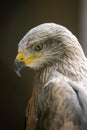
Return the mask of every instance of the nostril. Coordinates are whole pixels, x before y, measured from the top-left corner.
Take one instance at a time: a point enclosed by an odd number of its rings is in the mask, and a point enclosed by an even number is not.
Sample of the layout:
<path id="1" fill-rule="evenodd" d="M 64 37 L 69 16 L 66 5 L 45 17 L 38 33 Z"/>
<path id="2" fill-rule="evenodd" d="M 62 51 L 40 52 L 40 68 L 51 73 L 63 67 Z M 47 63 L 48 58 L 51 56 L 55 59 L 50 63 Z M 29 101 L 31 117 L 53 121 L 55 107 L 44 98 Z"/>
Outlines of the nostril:
<path id="1" fill-rule="evenodd" d="M 23 57 L 21 57 L 20 59 L 22 62 L 23 58 Z"/>
<path id="2" fill-rule="evenodd" d="M 24 54 L 23 53 L 19 53 L 16 58 L 17 59 L 20 61 L 23 61 L 24 59 Z"/>

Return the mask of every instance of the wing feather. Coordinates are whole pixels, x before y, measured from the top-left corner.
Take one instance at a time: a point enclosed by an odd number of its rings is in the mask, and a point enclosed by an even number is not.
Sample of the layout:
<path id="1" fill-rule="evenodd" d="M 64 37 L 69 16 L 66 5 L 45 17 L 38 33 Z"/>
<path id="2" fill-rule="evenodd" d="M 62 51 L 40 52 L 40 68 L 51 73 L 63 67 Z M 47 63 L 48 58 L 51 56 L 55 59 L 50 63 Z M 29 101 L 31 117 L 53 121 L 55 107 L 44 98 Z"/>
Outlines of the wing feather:
<path id="1" fill-rule="evenodd" d="M 87 109 L 87 101 L 80 91 L 78 94 L 78 90 L 76 91 L 74 85 L 74 84 L 67 83 L 65 80 L 58 80 L 58 82 L 49 82 L 41 91 L 39 97 L 39 109 L 38 126 L 38 130 L 87 130 L 87 116 L 85 116 L 83 109 Z M 85 101 L 85 106 L 84 104 Z"/>

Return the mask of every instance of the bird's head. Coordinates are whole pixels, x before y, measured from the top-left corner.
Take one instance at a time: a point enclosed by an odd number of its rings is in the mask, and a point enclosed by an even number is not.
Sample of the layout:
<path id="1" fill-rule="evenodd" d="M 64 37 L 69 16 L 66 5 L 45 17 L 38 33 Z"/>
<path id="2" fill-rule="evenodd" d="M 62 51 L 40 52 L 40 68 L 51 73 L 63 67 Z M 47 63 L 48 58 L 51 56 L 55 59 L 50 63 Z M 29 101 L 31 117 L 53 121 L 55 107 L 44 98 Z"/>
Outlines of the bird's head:
<path id="1" fill-rule="evenodd" d="M 56 63 L 57 62 L 61 61 L 66 55 L 67 57 L 67 50 L 69 49 L 68 53 L 70 51 L 70 47 L 72 47 L 77 41 L 76 37 L 67 29 L 64 27 L 63 26 L 52 23 L 44 23 L 46 24 L 42 24 L 30 30 L 23 38 L 19 43 L 18 46 L 18 55 L 16 57 L 15 62 L 15 66 L 17 74 L 19 74 L 19 72 L 23 67 L 27 66 L 36 70 L 47 66 L 51 66 L 51 65 Z M 71 43 L 72 40 L 72 45 Z"/>

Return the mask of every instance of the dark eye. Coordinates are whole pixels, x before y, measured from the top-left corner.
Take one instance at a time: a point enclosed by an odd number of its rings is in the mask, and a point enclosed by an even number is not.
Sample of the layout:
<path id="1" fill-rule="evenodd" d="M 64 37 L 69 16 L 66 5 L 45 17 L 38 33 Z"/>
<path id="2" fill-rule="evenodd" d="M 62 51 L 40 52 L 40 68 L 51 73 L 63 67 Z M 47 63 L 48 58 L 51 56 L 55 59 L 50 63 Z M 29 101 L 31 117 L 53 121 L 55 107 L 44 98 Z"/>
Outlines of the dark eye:
<path id="1" fill-rule="evenodd" d="M 39 51 L 42 50 L 43 46 L 44 45 L 40 44 L 35 46 L 35 51 Z"/>

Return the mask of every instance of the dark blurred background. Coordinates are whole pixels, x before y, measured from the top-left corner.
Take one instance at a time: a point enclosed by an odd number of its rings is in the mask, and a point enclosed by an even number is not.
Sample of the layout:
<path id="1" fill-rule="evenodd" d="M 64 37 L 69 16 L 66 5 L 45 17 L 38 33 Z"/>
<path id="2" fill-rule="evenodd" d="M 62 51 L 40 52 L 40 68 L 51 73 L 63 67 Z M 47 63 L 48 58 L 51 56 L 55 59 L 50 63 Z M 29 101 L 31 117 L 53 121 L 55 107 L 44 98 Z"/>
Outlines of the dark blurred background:
<path id="1" fill-rule="evenodd" d="M 31 95 L 32 90 L 33 78 L 33 74 L 32 70 L 26 69 L 22 71 L 22 78 L 19 78 L 16 74 L 14 70 L 14 60 L 17 53 L 17 47 L 18 43 L 28 30 L 42 23 L 49 22 L 54 22 L 62 25 L 65 26 L 73 32 L 78 38 L 84 49 L 86 54 L 86 49 L 87 37 L 86 39 L 87 31 L 87 25 L 86 27 L 87 19 L 87 0 L 35 0 L 6 0 L 8 1 L 3 0 L 0 4 L 0 37 L 0 88 L 0 130 L 5 130 L 3 129 L 12 130 L 24 130 L 25 116 L 25 112 L 26 106 Z"/>

